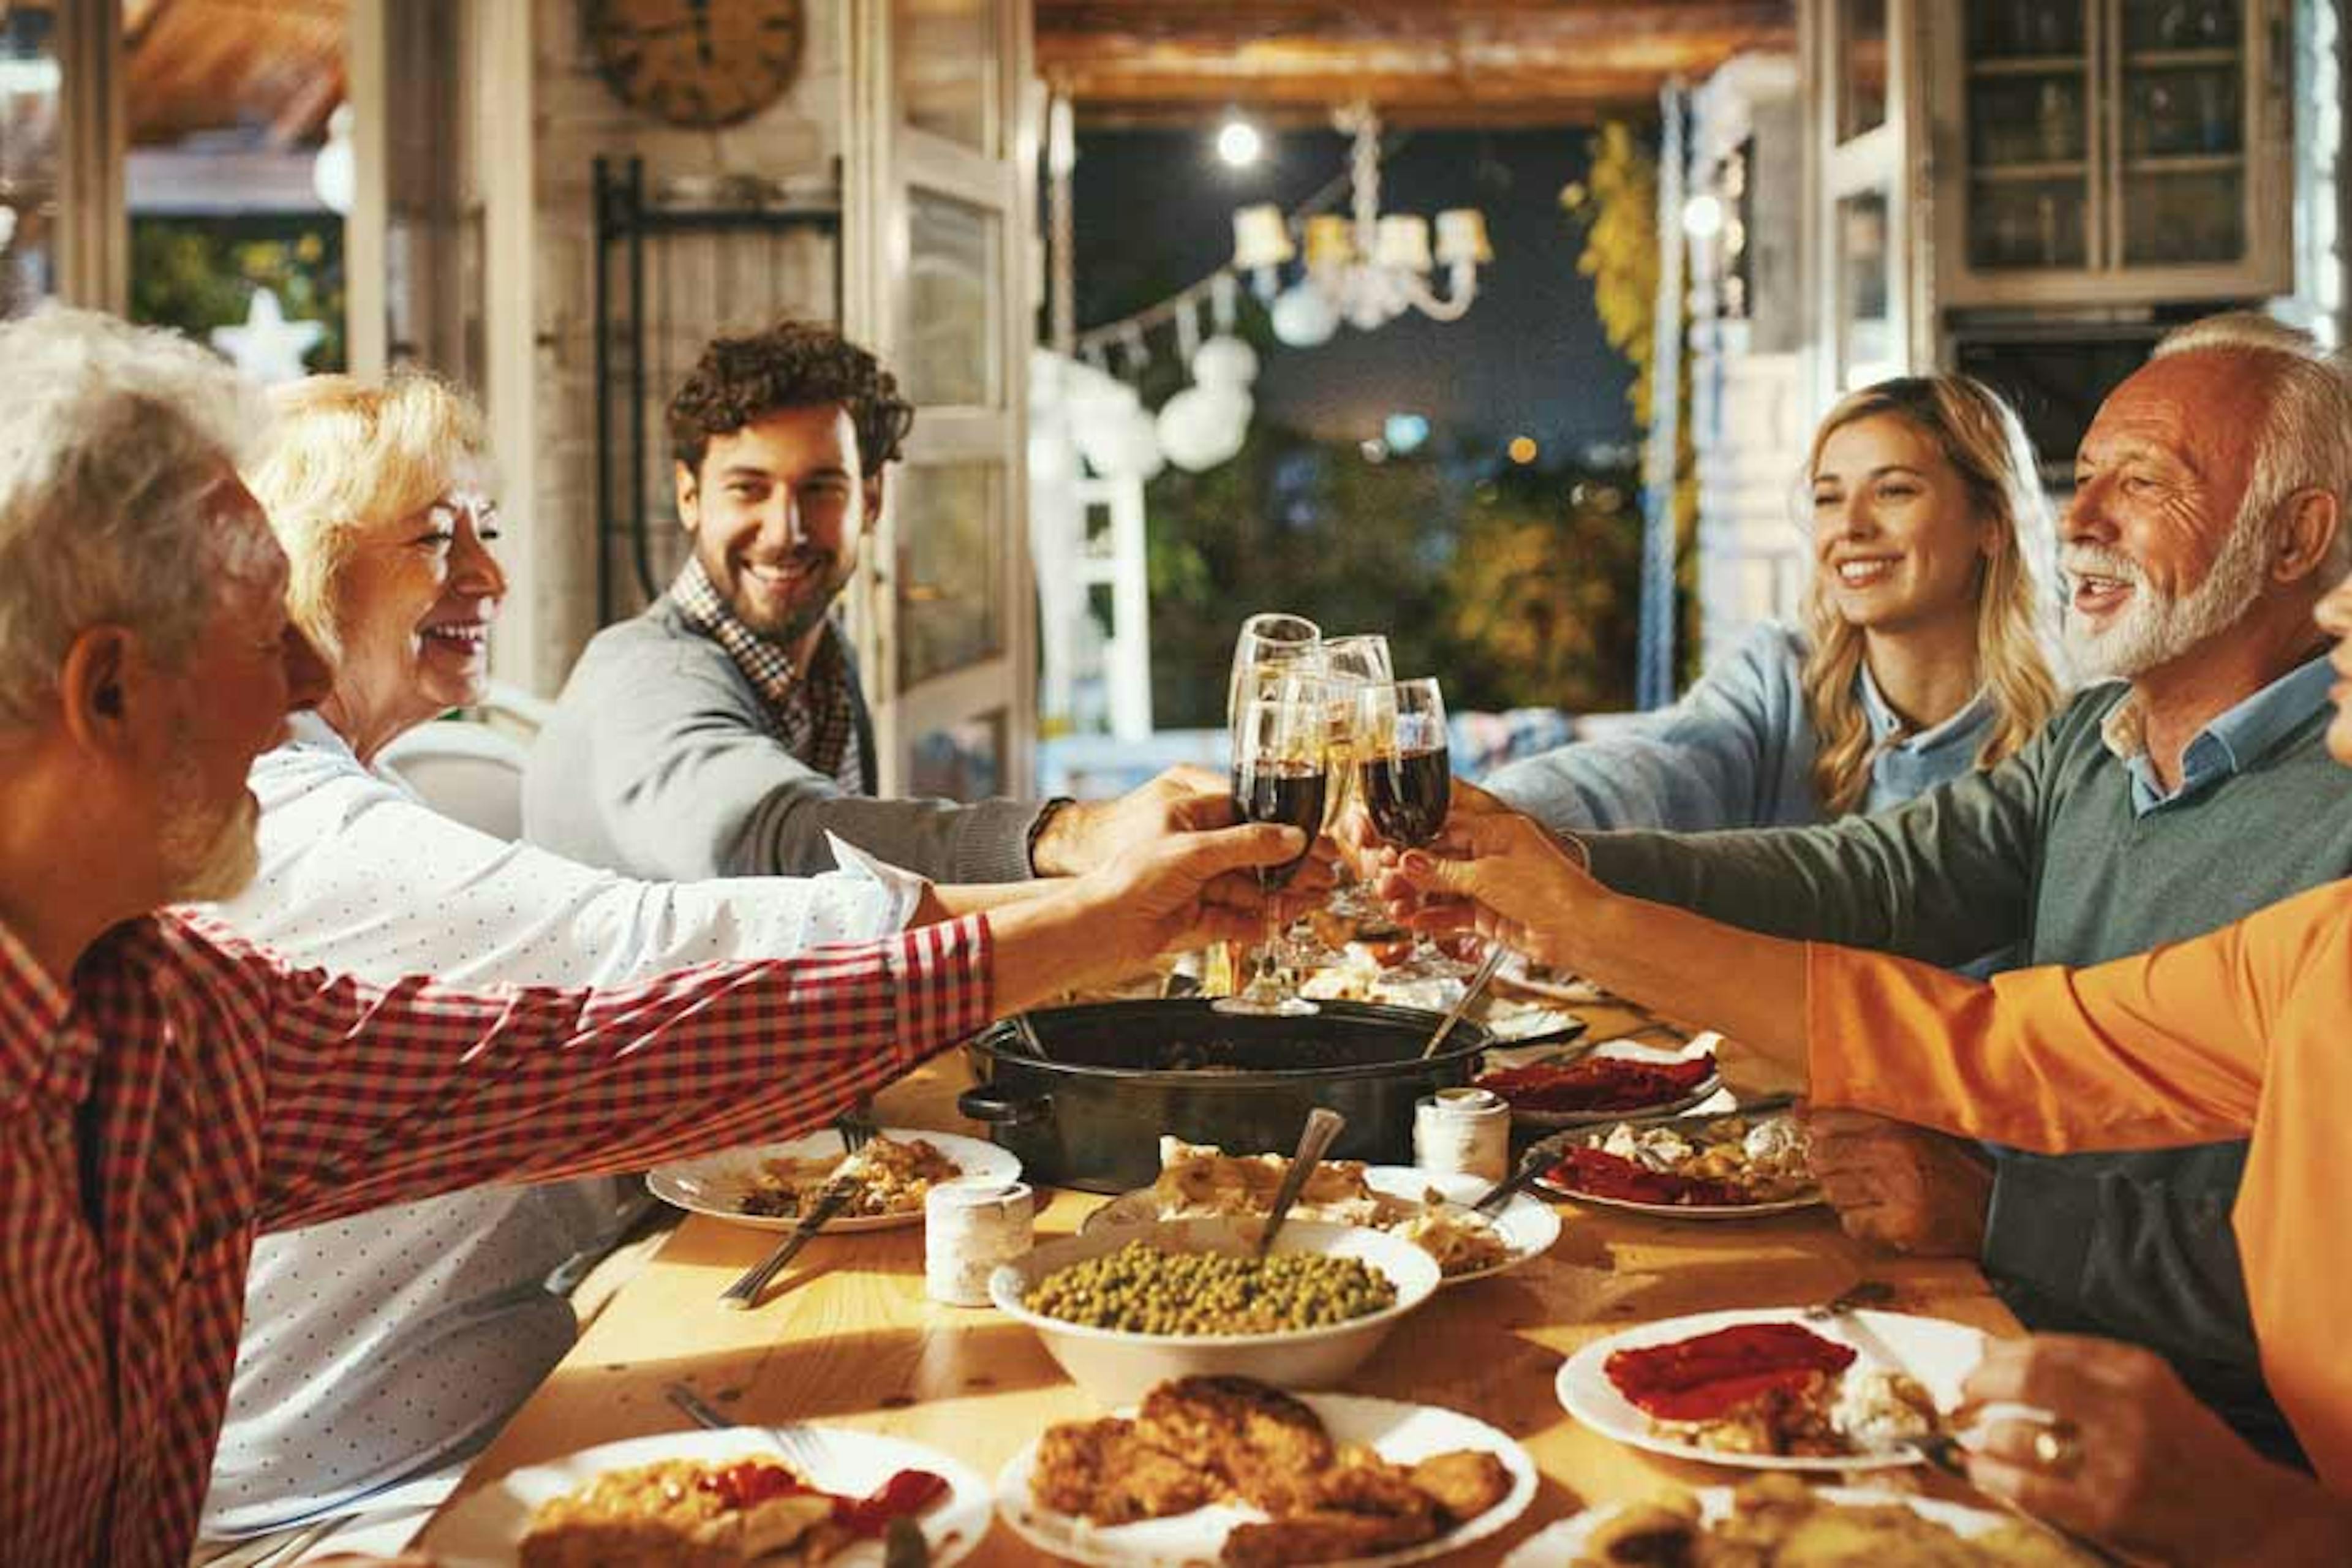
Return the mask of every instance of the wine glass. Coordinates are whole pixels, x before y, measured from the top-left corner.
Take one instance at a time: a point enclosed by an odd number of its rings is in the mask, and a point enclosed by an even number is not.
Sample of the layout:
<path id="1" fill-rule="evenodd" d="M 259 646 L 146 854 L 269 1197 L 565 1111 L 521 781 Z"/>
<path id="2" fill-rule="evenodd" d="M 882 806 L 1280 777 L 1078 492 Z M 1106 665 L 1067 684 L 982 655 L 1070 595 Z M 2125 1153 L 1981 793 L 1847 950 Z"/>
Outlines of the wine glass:
<path id="1" fill-rule="evenodd" d="M 1451 805 L 1450 745 L 1442 690 L 1436 678 L 1423 678 L 1381 685 L 1368 685 L 1360 691 L 1356 743 L 1359 784 L 1366 810 L 1375 828 L 1390 842 L 1407 848 L 1427 847 L 1442 832 Z M 1451 959 L 1420 932 L 1411 955 L 1391 973 L 1413 978 L 1459 978 L 1471 973 L 1470 967 Z"/>
<path id="2" fill-rule="evenodd" d="M 1359 726 L 1360 692 L 1367 686 L 1391 684 L 1394 679 L 1387 637 L 1378 634 L 1356 634 L 1323 641 L 1322 653 L 1326 679 L 1331 685 L 1331 723 L 1326 744 L 1330 783 L 1326 826 L 1338 820 L 1355 792 L 1355 738 Z M 1348 873 L 1344 860 L 1339 869 L 1340 879 L 1326 907 L 1334 913 L 1352 921 L 1378 917 L 1381 908 Z"/>
<path id="3" fill-rule="evenodd" d="M 1228 727 L 1234 724 L 1244 689 L 1255 670 L 1277 669 L 1295 661 L 1318 657 L 1322 640 L 1319 627 L 1314 622 L 1288 613 L 1272 612 L 1253 615 L 1244 620 L 1236 639 L 1231 668 L 1227 710 Z"/>
<path id="4" fill-rule="evenodd" d="M 1286 824 L 1299 828 L 1312 841 L 1323 823 L 1328 784 L 1325 745 L 1328 719 L 1328 689 L 1319 672 L 1295 659 L 1289 668 L 1257 681 L 1241 697 L 1232 729 L 1233 795 L 1238 815 L 1245 821 Z M 1241 993 L 1212 1004 L 1216 1012 L 1305 1016 L 1319 1010 L 1314 1002 L 1283 991 L 1277 980 L 1280 922 L 1269 900 L 1263 943 L 1250 984 Z M 1287 883 L 1308 855 L 1304 847 L 1298 856 L 1280 865 L 1257 868 L 1261 888 L 1270 896 Z"/>

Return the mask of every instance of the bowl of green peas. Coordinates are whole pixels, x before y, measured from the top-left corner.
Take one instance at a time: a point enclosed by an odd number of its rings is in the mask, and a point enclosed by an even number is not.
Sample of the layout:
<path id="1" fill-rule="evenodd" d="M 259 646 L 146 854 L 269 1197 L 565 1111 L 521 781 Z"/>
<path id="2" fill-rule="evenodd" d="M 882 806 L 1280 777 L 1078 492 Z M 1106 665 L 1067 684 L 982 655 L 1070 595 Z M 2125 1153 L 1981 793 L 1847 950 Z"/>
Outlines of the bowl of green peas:
<path id="1" fill-rule="evenodd" d="M 1108 1409 L 1133 1404 L 1160 1381 L 1195 1375 L 1241 1375 L 1282 1387 L 1328 1387 L 1347 1378 L 1370 1355 L 1395 1324 L 1436 1291 L 1441 1271 L 1421 1247 L 1379 1230 L 1297 1220 L 1285 1225 L 1266 1257 L 1255 1257 L 1257 1220 L 1209 1218 L 1112 1227 L 1038 1247 L 1024 1258 L 999 1267 L 990 1281 L 993 1305 L 1035 1330 L 1062 1369 Z"/>

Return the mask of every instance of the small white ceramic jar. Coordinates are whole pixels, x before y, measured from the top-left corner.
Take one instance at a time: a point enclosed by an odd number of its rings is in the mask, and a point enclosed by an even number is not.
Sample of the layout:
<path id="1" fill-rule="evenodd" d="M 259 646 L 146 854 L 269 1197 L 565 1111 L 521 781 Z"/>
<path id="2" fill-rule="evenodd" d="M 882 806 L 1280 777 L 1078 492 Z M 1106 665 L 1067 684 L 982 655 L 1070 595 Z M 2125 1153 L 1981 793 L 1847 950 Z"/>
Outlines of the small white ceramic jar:
<path id="1" fill-rule="evenodd" d="M 1021 1182 L 958 1181 L 931 1187 L 925 1203 L 926 1292 L 935 1300 L 953 1305 L 982 1306 L 989 1304 L 989 1279 L 998 1265 L 1027 1256 L 1034 1243 L 1034 1198 L 1031 1187 Z"/>
<path id="2" fill-rule="evenodd" d="M 1417 1102 L 1414 1127 L 1415 1163 L 1424 1171 L 1472 1174 L 1499 1182 L 1508 1173 L 1510 1114 L 1507 1103 L 1492 1090 L 1473 1087 L 1442 1089 Z"/>

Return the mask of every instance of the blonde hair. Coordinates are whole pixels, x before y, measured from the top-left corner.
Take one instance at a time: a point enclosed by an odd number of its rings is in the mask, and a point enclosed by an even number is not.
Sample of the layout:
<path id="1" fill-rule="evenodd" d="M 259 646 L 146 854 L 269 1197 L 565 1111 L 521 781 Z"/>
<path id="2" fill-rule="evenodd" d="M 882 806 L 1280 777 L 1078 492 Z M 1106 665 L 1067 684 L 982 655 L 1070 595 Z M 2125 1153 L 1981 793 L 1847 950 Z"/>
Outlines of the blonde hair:
<path id="1" fill-rule="evenodd" d="M 1980 683 L 1993 705 L 1993 722 L 1977 755 L 1978 766 L 1989 768 L 2017 751 L 2046 721 L 2056 705 L 2054 527 L 2028 438 L 2015 413 L 1990 388 L 1965 374 L 1943 374 L 1887 380 L 1851 394 L 1832 408 L 1816 431 L 1805 471 L 1814 472 L 1828 437 L 1846 426 L 1877 416 L 1895 416 L 1933 439 L 1961 478 L 1978 514 L 1994 525 L 1979 588 L 1976 642 Z M 1825 810 L 1833 816 L 1856 810 L 1867 795 L 1876 749 L 1855 683 L 1865 654 L 1865 633 L 1838 614 L 1822 575 L 1817 571 L 1805 612 L 1811 644 L 1801 681 L 1818 744 L 1811 777 Z"/>
<path id="2" fill-rule="evenodd" d="M 381 387 L 347 375 L 314 375 L 281 387 L 271 394 L 278 416 L 274 441 L 246 478 L 289 559 L 289 614 L 332 665 L 341 655 L 339 584 L 362 531 L 369 526 L 422 511 L 465 473 L 488 470 L 487 430 L 478 407 L 462 393 L 426 374 L 403 372 Z"/>

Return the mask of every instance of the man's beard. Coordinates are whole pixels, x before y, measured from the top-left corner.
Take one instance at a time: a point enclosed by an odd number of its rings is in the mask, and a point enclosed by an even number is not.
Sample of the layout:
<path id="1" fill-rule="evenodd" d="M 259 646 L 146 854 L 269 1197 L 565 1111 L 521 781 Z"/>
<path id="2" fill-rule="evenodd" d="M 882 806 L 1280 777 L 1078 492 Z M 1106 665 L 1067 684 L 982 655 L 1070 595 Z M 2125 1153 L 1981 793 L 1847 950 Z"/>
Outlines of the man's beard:
<path id="1" fill-rule="evenodd" d="M 236 897 L 250 885 L 259 867 L 256 811 L 250 796 L 241 793 L 226 815 L 200 799 L 194 760 L 176 755 L 170 766 L 173 782 L 165 801 L 157 849 L 164 870 L 167 902 L 224 901 Z"/>
<path id="2" fill-rule="evenodd" d="M 795 643 L 826 618 L 838 594 L 847 584 L 851 573 L 828 557 L 812 563 L 800 593 L 775 613 L 755 613 L 751 593 L 737 594 L 732 608 L 738 618 L 764 639 L 786 647 Z"/>
<path id="3" fill-rule="evenodd" d="M 2134 562 L 2095 545 L 2069 545 L 2063 552 L 2063 571 L 2112 577 L 2131 584 L 2133 592 L 2122 615 L 2104 629 L 2094 633 L 2071 608 L 2064 621 L 2065 642 L 2078 672 L 2085 677 L 2132 679 L 2182 657 L 2204 641 L 2237 624 L 2261 596 L 2266 584 L 2267 537 L 2258 520 L 2242 516 L 2201 582 L 2183 596 L 2158 596 Z"/>

